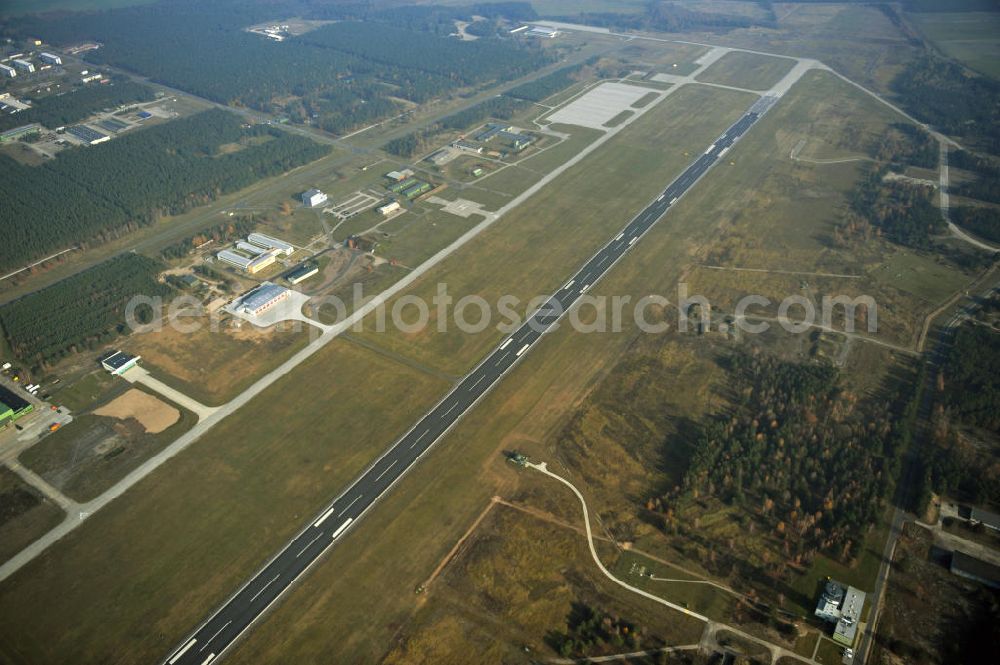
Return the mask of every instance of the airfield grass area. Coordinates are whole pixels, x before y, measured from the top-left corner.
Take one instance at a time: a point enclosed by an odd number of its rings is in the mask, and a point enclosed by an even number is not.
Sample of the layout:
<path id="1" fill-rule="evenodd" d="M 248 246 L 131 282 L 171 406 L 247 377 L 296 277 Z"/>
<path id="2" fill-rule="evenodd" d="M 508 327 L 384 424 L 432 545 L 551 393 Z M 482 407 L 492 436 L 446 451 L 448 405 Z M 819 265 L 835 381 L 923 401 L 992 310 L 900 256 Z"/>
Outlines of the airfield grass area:
<path id="1" fill-rule="evenodd" d="M 910 37 L 875 5 L 858 3 L 803 3 L 776 12 L 778 20 L 776 28 L 764 30 L 736 30 L 725 35 L 713 36 L 712 41 L 720 45 L 740 47 L 797 57 L 809 57 L 818 59 L 851 79 L 883 94 L 890 93 L 890 82 L 909 61 L 918 56 L 924 47 L 910 42 Z M 678 37 L 696 39 L 702 35 L 692 34 Z"/>
<path id="2" fill-rule="evenodd" d="M 713 83 L 763 91 L 767 90 L 777 83 L 791 70 L 795 62 L 789 59 L 735 51 L 726 54 L 697 76 L 697 80 L 708 83 Z"/>
<path id="3" fill-rule="evenodd" d="M 928 12 L 924 13 L 912 13 L 908 16 L 932 44 L 946 55 L 960 61 L 969 67 L 994 78 L 1000 78 L 1000 12 Z"/>
<path id="4" fill-rule="evenodd" d="M 214 330 L 208 315 L 179 319 L 180 325 L 199 326 L 192 332 L 183 332 L 167 322 L 160 331 L 132 334 L 123 346 L 129 352 L 142 357 L 141 364 L 157 378 L 203 404 L 211 406 L 225 403 L 243 391 L 268 371 L 278 366 L 304 347 L 310 338 L 318 335 L 319 330 L 296 322 L 285 323 L 262 330 L 245 321 L 236 329 L 227 321 L 220 322 Z"/>
<path id="5" fill-rule="evenodd" d="M 681 89 L 649 110 L 610 141 L 552 182 L 543 194 L 530 199 L 441 265 L 431 277 L 423 278 L 413 291 L 430 303 L 440 281 L 456 299 L 468 294 L 477 294 L 494 304 L 502 294 L 521 298 L 521 313 L 530 298 L 552 292 L 596 249 L 622 227 L 698 154 L 748 108 L 753 98 L 742 93 L 693 86 Z M 451 373 L 461 373 L 469 369 L 501 335 L 493 326 L 481 333 L 466 335 L 450 322 L 446 332 L 438 332 L 435 320 L 422 332 L 407 334 L 394 329 L 372 335 L 375 343 Z"/>
<path id="6" fill-rule="evenodd" d="M 119 499 L 92 516 L 86 528 L 75 531 L 0 586 L 0 610 L 8 620 L 0 631 L 0 660 L 7 662 L 106 662 L 127 653 L 129 662 L 154 662 L 201 619 L 207 609 L 221 602 L 319 507 L 341 489 L 420 414 L 432 404 L 445 387 L 444 381 L 395 364 L 348 342 L 332 342 L 292 374 L 280 380 Z"/>
<path id="7" fill-rule="evenodd" d="M 5 467 L 0 467 L 0 561 L 5 561 L 61 522 L 64 516 L 62 509 L 26 483 L 13 471 Z"/>
<path id="8" fill-rule="evenodd" d="M 71 499 L 82 503 L 95 498 L 192 427 L 197 421 L 195 414 L 155 396 L 155 400 L 167 411 L 166 420 L 173 421 L 164 430 L 155 432 L 146 428 L 139 418 L 132 416 L 122 418 L 90 413 L 81 415 L 57 431 L 49 434 L 21 454 L 18 460 Z M 137 386 L 132 390 L 146 390 Z"/>
<path id="9" fill-rule="evenodd" d="M 448 245 L 474 226 L 484 220 L 480 214 L 463 218 L 437 209 L 418 216 L 408 212 L 405 220 L 406 225 L 387 237 L 380 238 L 378 253 L 382 257 L 397 261 L 403 266 L 414 267 L 418 266 L 442 248 Z"/>
<path id="10" fill-rule="evenodd" d="M 556 654 L 545 641 L 550 632 L 567 632 L 566 622 L 575 604 L 582 603 L 595 610 L 612 614 L 634 623 L 641 634 L 641 648 L 698 643 L 705 624 L 617 587 L 602 576 L 593 563 L 583 534 L 502 505 L 496 505 L 428 590 L 425 602 L 405 628 L 405 636 L 385 658 L 384 663 L 466 663 L 470 649 L 474 649 L 479 662 L 510 662 L 522 659 L 525 645 L 536 658 Z M 585 652 L 589 655 L 601 655 L 614 647 L 595 645 Z M 553 487 L 553 494 L 570 494 L 565 488 Z M 484 623 L 483 616 L 494 620 Z"/>
<path id="11" fill-rule="evenodd" d="M 925 317 L 955 292 L 973 280 L 975 276 L 936 256 L 897 246 L 879 237 L 838 242 L 835 234 L 863 163 L 815 164 L 790 160 L 790 152 L 804 138 L 813 151 L 826 157 L 861 153 L 874 143 L 889 122 L 897 120 L 890 111 L 826 72 L 809 72 L 761 122 L 760 129 L 749 133 L 718 168 L 716 187 L 733 195 L 714 196 L 712 190 L 700 189 L 678 203 L 676 214 L 694 214 L 723 221 L 721 234 L 689 276 L 690 292 L 706 296 L 717 311 L 732 313 L 737 301 L 746 294 L 760 294 L 773 301 L 769 307 L 754 306 L 748 311 L 774 317 L 781 300 L 789 296 L 805 296 L 821 310 L 822 296 L 871 296 L 877 304 L 877 339 L 902 346 L 914 346 Z M 857 325 L 857 332 L 869 334 L 866 326 Z M 753 168 L 748 167 L 746 155 L 753 155 Z"/>
<path id="12" fill-rule="evenodd" d="M 344 660 L 378 660 L 383 644 L 409 636 L 408 628 L 399 628 L 422 602 L 407 594 L 420 585 L 493 495 L 515 496 L 537 480 L 502 461 L 501 451 L 516 449 L 543 460 L 564 472 L 563 452 L 553 443 L 574 411 L 617 362 L 633 338 L 628 332 L 620 335 L 581 335 L 565 329 L 548 335 L 537 344 L 529 365 L 522 365 L 467 415 L 433 453 L 439 462 L 417 465 L 406 481 L 367 516 L 366 535 L 350 534 L 344 547 L 333 550 L 308 583 L 292 592 L 289 598 L 233 655 L 234 663 L 279 662 L 291 654 L 304 660 L 329 652 L 329 642 L 321 636 L 330 631 L 346 636 L 337 642 L 337 655 Z M 714 241 L 720 220 L 688 212 L 654 228 L 643 242 L 595 288 L 595 293 L 640 294 L 673 287 L 693 253 Z M 711 359 L 694 360 L 674 350 L 668 372 L 679 376 L 684 389 L 671 393 L 669 413 L 684 413 L 698 402 L 707 410 L 721 398 L 711 384 L 720 371 Z M 631 508 L 621 505 L 635 486 L 602 483 L 581 482 L 586 496 L 598 491 L 597 503 L 590 507 L 606 521 Z M 877 558 L 865 556 L 851 569 L 824 564 L 821 557 L 810 572 L 811 582 L 828 573 L 870 583 Z M 605 447 L 593 452 L 593 472 L 625 482 L 634 470 L 620 472 L 621 453 Z M 893 358 L 882 353 L 877 370 L 868 362 L 850 366 L 850 372 L 865 372 L 883 378 Z M 337 609 L 364 602 L 369 620 L 361 629 L 351 616 L 338 615 Z M 782 121 L 781 117 L 767 118 L 743 140 L 748 141 L 755 133 L 772 134 Z M 707 182 L 691 193 L 691 197 L 718 197 Z M 875 552 L 885 536 L 876 529 L 865 548 Z M 808 93 L 824 99 L 824 89 L 814 83 L 804 85 Z M 650 547 L 674 556 L 660 540 L 649 539 Z M 652 468 L 671 467 L 669 458 L 649 460 Z M 751 154 L 743 143 L 733 151 L 734 158 Z M 484 625 L 493 626 L 495 613 L 481 618 Z M 774 340 L 775 349 L 787 346 L 786 337 Z M 740 170 L 753 170 L 756 166 L 747 158 Z M 399 558 L 401 547 L 414 555 Z M 618 498 L 614 505 L 604 499 L 612 495 Z M 571 504 L 563 505 L 568 520 Z M 557 558 L 549 567 L 562 565 Z"/>
<path id="13" fill-rule="evenodd" d="M 351 344 L 334 342 L 173 460 L 0 586 L 0 613 L 9 618 L 0 632 L 0 656 L 12 661 L 105 661 L 125 652 L 132 661 L 159 659 L 407 427 L 447 388 L 444 381 Z M 414 593 L 494 495 L 536 501 L 569 520 L 581 520 L 576 500 L 560 483 L 503 461 L 502 450 L 520 449 L 578 483 L 579 475 L 564 468 L 553 442 L 588 395 L 615 366 L 637 335 L 628 321 L 622 334 L 577 334 L 565 326 L 539 340 L 533 353 L 475 408 L 366 517 L 229 655 L 234 663 L 372 662 L 408 636 L 407 623 L 424 601 Z M 547 294 L 647 202 L 750 104 L 749 96 L 692 85 L 677 92 L 553 184 L 547 196 L 531 200 L 433 272 L 413 291 L 431 296 L 438 281 L 447 281 L 453 294 Z M 787 117 L 766 116 L 730 153 L 735 166 L 719 165 L 590 292 L 596 294 L 670 293 L 688 263 L 700 256 L 732 221 L 708 204 L 727 198 L 745 202 L 762 154 L 786 154 L 797 137 L 780 139 Z M 453 332 L 412 337 L 366 334 L 367 340 L 444 371 L 461 373 L 499 339 L 499 334 L 466 336 Z M 518 610 L 501 605 L 475 617 L 487 627 Z M 630 508 L 599 501 L 590 508 L 605 521 Z M 555 544 L 542 568 L 566 568 L 566 550 Z M 823 101 L 829 96 L 814 80 L 799 85 Z M 550 540 L 527 534 L 542 554 Z M 581 491 L 590 498 L 594 488 L 582 483 Z M 800 195 L 788 187 L 780 196 Z"/>

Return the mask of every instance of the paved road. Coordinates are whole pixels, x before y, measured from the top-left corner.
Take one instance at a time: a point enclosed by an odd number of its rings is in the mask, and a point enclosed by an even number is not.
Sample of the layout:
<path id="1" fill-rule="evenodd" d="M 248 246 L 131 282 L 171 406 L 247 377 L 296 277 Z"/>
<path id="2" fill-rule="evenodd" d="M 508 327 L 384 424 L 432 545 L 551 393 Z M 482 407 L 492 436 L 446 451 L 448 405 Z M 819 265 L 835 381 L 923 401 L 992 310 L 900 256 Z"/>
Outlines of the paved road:
<path id="1" fill-rule="evenodd" d="M 206 665 L 218 657 L 301 575 L 329 548 L 350 529 L 377 500 L 384 495 L 407 470 L 500 380 L 563 315 L 594 284 L 660 219 L 681 196 L 701 178 L 778 98 L 764 96 L 701 155 L 653 201 L 597 252 L 553 295 L 458 384 L 412 428 L 355 480 L 348 489 L 327 506 L 254 576 L 191 635 L 178 646 L 165 661 L 169 665 Z"/>

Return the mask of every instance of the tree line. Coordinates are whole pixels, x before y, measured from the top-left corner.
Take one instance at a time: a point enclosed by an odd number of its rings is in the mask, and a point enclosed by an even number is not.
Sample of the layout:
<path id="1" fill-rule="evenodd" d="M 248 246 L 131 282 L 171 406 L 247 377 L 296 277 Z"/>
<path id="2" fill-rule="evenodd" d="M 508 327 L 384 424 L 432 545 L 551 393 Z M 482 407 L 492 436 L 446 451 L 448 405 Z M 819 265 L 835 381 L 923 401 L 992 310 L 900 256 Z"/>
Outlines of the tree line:
<path id="1" fill-rule="evenodd" d="M 891 88 L 910 113 L 945 133 L 966 138 L 979 143 L 991 153 L 1000 153 L 1000 82 L 985 76 L 973 74 L 960 65 L 928 53 L 908 64 L 892 81 Z"/>
<path id="2" fill-rule="evenodd" d="M 96 112 L 132 103 L 151 101 L 156 97 L 149 87 L 120 78 L 107 85 L 86 85 L 62 94 L 49 95 L 33 99 L 31 108 L 23 110 L 17 113 L 0 116 L 0 131 L 32 123 L 39 123 L 47 128 L 52 129 L 80 121 Z"/>
<path id="3" fill-rule="evenodd" d="M 869 225 L 893 242 L 918 249 L 930 248 L 932 236 L 945 231 L 945 223 L 939 210 L 935 204 L 935 194 L 933 188 L 927 186 L 884 180 L 889 171 L 889 165 L 876 165 L 868 167 L 850 198 L 850 214 L 844 228 L 853 234 L 866 233 L 865 225 Z"/>
<path id="4" fill-rule="evenodd" d="M 57 45 L 90 38 L 104 45 L 84 56 L 91 62 L 117 66 L 221 103 L 247 106 L 267 112 L 286 113 L 297 122 L 313 122 L 322 128 L 339 133 L 398 112 L 397 98 L 421 103 L 459 87 L 515 78 L 550 61 L 550 57 L 535 45 L 523 45 L 511 39 L 462 42 L 441 35 L 459 16 L 471 19 L 475 10 L 495 16 L 503 12 L 523 14 L 531 10 L 516 3 L 486 4 L 461 8 L 376 8 L 367 3 L 340 3 L 333 5 L 304 1 L 290 1 L 237 3 L 224 0 L 212 3 L 181 1 L 87 13 L 24 18 L 12 21 L 9 31 L 21 35 L 43 35 Z M 326 19 L 338 21 L 279 43 L 247 32 L 241 26 L 269 20 L 279 15 Z"/>
<path id="5" fill-rule="evenodd" d="M 728 360 L 735 381 L 734 394 L 740 397 L 732 412 L 709 421 L 702 429 L 681 487 L 651 503 L 653 510 L 666 514 L 668 527 L 673 503 L 687 497 L 712 496 L 750 512 L 766 523 L 773 534 L 784 542 L 787 554 L 795 564 L 805 563 L 818 551 L 847 562 L 858 555 L 865 531 L 875 523 L 899 468 L 904 439 L 894 419 L 893 405 L 865 403 L 840 385 L 837 370 L 831 366 L 789 363 L 764 354 L 737 352 Z M 784 576 L 788 571 L 779 565 L 768 573 Z"/>
<path id="6" fill-rule="evenodd" d="M 141 255 L 129 253 L 118 256 L 45 288 L 0 307 L 0 319 L 6 339 L 17 358 L 37 370 L 67 355 L 85 349 L 95 349 L 127 332 L 125 316 L 126 303 L 134 296 L 166 296 L 171 290 L 156 279 L 163 266 L 156 261 Z M 143 315 L 148 318 L 150 313 L 147 308 Z"/>
<path id="7" fill-rule="evenodd" d="M 236 115 L 226 111 L 215 109 L 118 137 L 100 145 L 65 150 L 54 159 L 33 168 L 0 155 L 4 178 L 0 179 L 0 222 L 7 234 L 7 241 L 0 246 L 0 269 L 15 267 L 73 243 L 102 242 L 135 229 L 165 214 L 177 214 L 267 177 L 276 175 L 328 154 L 329 148 L 304 137 L 263 126 L 244 128 Z M 240 149 L 225 155 L 218 151 L 223 144 L 237 144 Z"/>
<path id="8" fill-rule="evenodd" d="M 574 77 L 582 68 L 582 64 L 562 68 L 551 73 L 522 84 L 508 90 L 505 94 L 514 98 L 534 102 L 538 102 L 568 87 L 577 81 Z M 587 64 L 593 64 L 593 59 Z"/>
<path id="9" fill-rule="evenodd" d="M 256 222 L 252 215 L 239 217 L 211 227 L 177 242 L 171 244 L 163 248 L 160 252 L 160 256 L 165 259 L 176 259 L 186 257 L 194 250 L 207 242 L 212 241 L 225 244 L 246 236 L 254 229 Z"/>

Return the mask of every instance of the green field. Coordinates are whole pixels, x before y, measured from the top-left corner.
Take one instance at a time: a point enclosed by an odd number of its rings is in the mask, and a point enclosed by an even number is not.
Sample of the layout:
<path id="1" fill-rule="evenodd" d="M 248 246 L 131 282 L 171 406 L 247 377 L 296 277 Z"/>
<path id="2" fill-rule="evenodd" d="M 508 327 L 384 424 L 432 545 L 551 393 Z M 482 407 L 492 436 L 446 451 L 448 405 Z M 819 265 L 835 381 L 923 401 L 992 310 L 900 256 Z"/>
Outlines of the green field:
<path id="1" fill-rule="evenodd" d="M 1000 78 L 1000 12 L 968 12 L 960 13 L 932 12 L 909 15 L 926 38 L 937 48 L 946 55 L 959 61 L 973 69 L 995 78 Z"/>
<path id="2" fill-rule="evenodd" d="M 741 52 L 730 52 L 711 65 L 701 74 L 697 76 L 697 80 L 705 82 L 763 91 L 768 89 L 780 81 L 783 76 L 788 73 L 795 64 L 794 60 Z"/>

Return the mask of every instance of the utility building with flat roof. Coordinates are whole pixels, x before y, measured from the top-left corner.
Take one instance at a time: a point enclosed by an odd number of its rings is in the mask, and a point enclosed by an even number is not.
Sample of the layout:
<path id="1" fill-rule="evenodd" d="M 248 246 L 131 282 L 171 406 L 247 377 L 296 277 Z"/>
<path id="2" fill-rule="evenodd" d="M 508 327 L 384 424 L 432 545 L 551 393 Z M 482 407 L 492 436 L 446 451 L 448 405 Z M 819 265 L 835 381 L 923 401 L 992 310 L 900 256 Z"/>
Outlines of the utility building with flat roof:
<path id="1" fill-rule="evenodd" d="M 31 73 L 35 71 L 34 64 L 29 61 L 25 59 L 13 59 L 12 62 L 15 68 L 26 73 Z"/>
<path id="2" fill-rule="evenodd" d="M 39 53 L 39 59 L 43 62 L 47 64 L 54 65 L 62 65 L 62 61 L 60 56 L 45 52 Z"/>
<path id="3" fill-rule="evenodd" d="M 0 71 L 5 77 L 10 78 L 15 78 L 17 75 L 17 70 L 12 67 L 5 64 L 0 64 Z"/>

